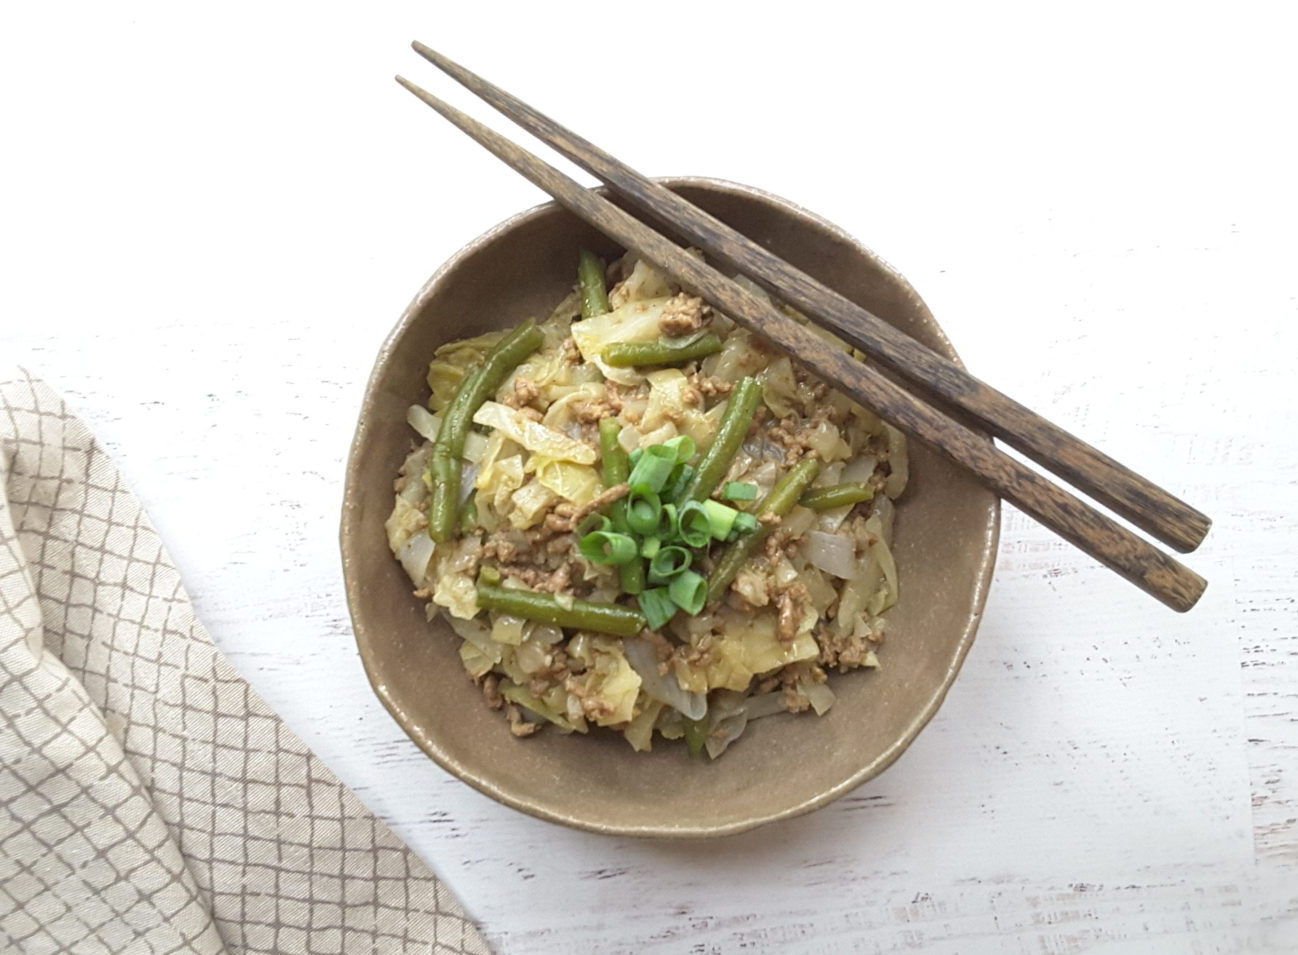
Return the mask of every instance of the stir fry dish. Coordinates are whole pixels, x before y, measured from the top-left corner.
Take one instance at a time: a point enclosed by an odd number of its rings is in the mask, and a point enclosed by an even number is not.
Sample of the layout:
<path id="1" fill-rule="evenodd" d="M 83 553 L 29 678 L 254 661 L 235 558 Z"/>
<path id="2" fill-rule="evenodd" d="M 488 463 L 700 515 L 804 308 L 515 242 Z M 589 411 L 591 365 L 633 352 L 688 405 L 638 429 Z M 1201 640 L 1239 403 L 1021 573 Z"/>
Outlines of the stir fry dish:
<path id="1" fill-rule="evenodd" d="M 386 535 L 431 619 L 441 613 L 461 640 L 459 656 L 489 706 L 503 711 L 515 736 L 528 736 L 545 727 L 586 734 L 595 726 L 620 734 L 637 751 L 650 750 L 655 739 L 683 740 L 690 753 L 718 757 L 755 719 L 779 713 L 826 712 L 836 700 L 827 674 L 877 666 L 888 612 L 900 592 L 892 551 L 893 503 L 908 482 L 904 436 L 672 282 L 651 264 L 628 254 L 610 265 L 584 251 L 573 290 L 547 319 L 448 343 L 431 355 L 428 404 L 410 407 L 407 420 L 422 440 L 401 466 Z M 849 346 L 808 325 L 844 351 Z"/>

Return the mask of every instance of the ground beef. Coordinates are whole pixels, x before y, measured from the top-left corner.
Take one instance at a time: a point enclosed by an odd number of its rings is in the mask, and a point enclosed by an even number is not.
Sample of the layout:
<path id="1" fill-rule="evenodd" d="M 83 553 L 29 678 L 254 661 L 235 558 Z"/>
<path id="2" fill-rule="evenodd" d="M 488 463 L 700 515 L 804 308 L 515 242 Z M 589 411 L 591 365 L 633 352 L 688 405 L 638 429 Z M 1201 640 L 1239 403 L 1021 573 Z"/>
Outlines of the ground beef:
<path id="1" fill-rule="evenodd" d="M 679 293 L 670 300 L 664 309 L 659 324 L 659 330 L 664 337 L 676 337 L 688 334 L 702 328 L 706 315 L 706 307 L 700 298 L 683 293 Z"/>
<path id="2" fill-rule="evenodd" d="M 527 737 L 538 731 L 541 727 L 540 723 L 529 722 L 523 719 L 521 711 L 517 705 L 511 703 L 506 706 L 506 715 L 508 719 L 511 733 L 517 737 Z"/>
<path id="3" fill-rule="evenodd" d="M 540 390 L 535 382 L 524 376 L 517 376 L 514 381 L 512 392 L 505 397 L 504 402 L 508 406 L 516 408 L 523 408 L 533 403 L 540 395 Z"/>
<path id="4" fill-rule="evenodd" d="M 499 676 L 489 673 L 482 679 L 482 690 L 485 701 L 490 709 L 497 710 L 502 708 L 504 701 L 499 691 Z"/>
<path id="5" fill-rule="evenodd" d="M 610 394 L 604 397 L 583 401 L 574 402 L 572 406 L 573 415 L 580 423 L 597 423 L 605 418 L 616 416 L 623 409 L 623 402 L 618 398 Z"/>
<path id="6" fill-rule="evenodd" d="M 864 665 L 867 655 L 877 646 L 869 634 L 864 636 L 842 635 L 823 627 L 814 634 L 820 650 L 818 661 L 823 667 L 835 667 L 841 672 L 860 667 Z"/>
<path id="7" fill-rule="evenodd" d="M 778 639 L 783 643 L 792 643 L 797 635 L 797 629 L 805 611 L 809 597 L 806 586 L 796 580 L 776 596 L 778 610 Z"/>
<path id="8" fill-rule="evenodd" d="M 629 487 L 625 482 L 606 489 L 587 504 L 573 510 L 569 504 L 566 509 L 564 504 L 560 504 L 546 518 L 545 524 L 563 531 L 572 532 L 591 514 L 601 510 L 610 504 L 626 496 L 629 492 Z"/>

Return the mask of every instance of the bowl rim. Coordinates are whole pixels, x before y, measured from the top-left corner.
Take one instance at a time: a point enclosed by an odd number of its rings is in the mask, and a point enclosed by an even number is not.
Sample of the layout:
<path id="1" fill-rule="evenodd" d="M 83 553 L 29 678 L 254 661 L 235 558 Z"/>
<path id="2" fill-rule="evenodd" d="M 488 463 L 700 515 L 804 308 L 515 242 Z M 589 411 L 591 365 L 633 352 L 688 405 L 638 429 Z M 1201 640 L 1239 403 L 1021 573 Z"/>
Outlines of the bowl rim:
<path id="1" fill-rule="evenodd" d="M 428 278 L 394 325 L 379 350 L 364 389 L 357 426 L 348 450 L 340 528 L 340 546 L 346 597 L 354 635 L 367 679 L 376 695 L 407 736 L 441 768 L 494 800 L 538 819 L 604 835 L 673 839 L 697 839 L 732 835 L 811 812 L 847 794 L 893 765 L 940 709 L 971 648 L 981 622 L 996 563 L 1001 525 L 1001 501 L 994 497 L 981 545 L 971 612 L 960 633 L 954 655 L 937 688 L 901 734 L 883 752 L 838 783 L 801 802 L 757 815 L 720 824 L 631 826 L 594 822 L 553 810 L 498 785 L 459 762 L 439 747 L 436 740 L 414 725 L 400 705 L 383 687 L 358 609 L 360 599 L 358 575 L 351 572 L 350 538 L 359 532 L 357 495 L 361 479 L 361 448 L 368 436 L 370 411 L 378 383 L 384 378 L 397 341 L 403 336 L 447 274 L 502 235 L 527 222 L 553 212 L 560 204 L 552 200 L 530 207 L 494 225 L 460 248 Z M 865 256 L 896 280 L 911 300 L 921 308 L 949 358 L 961 362 L 945 332 L 909 281 L 892 265 L 836 224 L 789 200 L 759 188 L 715 177 L 673 176 L 653 179 L 668 188 L 697 187 L 765 202 L 818 227 Z M 607 195 L 607 186 L 595 190 Z"/>

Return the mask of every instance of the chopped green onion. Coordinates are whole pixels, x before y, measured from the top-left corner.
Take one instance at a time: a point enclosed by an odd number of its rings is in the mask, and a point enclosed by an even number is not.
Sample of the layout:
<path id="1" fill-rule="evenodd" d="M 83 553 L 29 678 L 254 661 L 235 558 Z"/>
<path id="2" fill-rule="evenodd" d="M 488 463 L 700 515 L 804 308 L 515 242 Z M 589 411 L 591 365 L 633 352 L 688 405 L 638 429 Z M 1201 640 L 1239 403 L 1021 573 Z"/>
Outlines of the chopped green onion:
<path id="1" fill-rule="evenodd" d="M 499 569 L 491 565 L 483 565 L 479 572 L 479 581 L 489 585 L 498 585 L 501 581 L 501 575 Z"/>
<path id="2" fill-rule="evenodd" d="M 673 472 L 673 474 L 663 492 L 663 497 L 668 500 L 675 501 L 681 500 L 684 494 L 685 488 L 693 478 L 695 473 L 695 468 L 688 464 L 678 464 Z"/>
<path id="3" fill-rule="evenodd" d="M 696 615 L 703 609 L 708 597 L 708 584 L 705 578 L 693 571 L 686 569 L 673 578 L 668 587 L 668 593 L 673 603 L 689 614 Z"/>
<path id="4" fill-rule="evenodd" d="M 628 563 L 637 556 L 637 546 L 633 538 L 625 534 L 607 531 L 594 531 L 581 538 L 579 542 L 579 551 L 590 562 L 617 566 Z"/>
<path id="5" fill-rule="evenodd" d="M 732 531 L 739 533 L 750 533 L 757 530 L 760 523 L 756 517 L 752 514 L 744 512 L 739 512 L 735 518 Z"/>
<path id="6" fill-rule="evenodd" d="M 696 442 L 688 435 L 680 435 L 663 443 L 661 447 L 670 449 L 674 452 L 676 463 L 683 464 L 693 458 L 697 450 Z"/>
<path id="7" fill-rule="evenodd" d="M 606 531 L 615 530 L 613 523 L 608 517 L 598 513 L 591 513 L 576 527 L 576 533 L 580 536 L 584 536 L 595 531 Z"/>
<path id="8" fill-rule="evenodd" d="M 736 501 L 749 501 L 756 500 L 759 489 L 756 484 L 745 482 L 728 482 L 721 493 L 724 499 Z"/>
<path id="9" fill-rule="evenodd" d="M 732 528 L 740 512 L 734 508 L 716 501 L 709 499 L 702 502 L 702 506 L 707 514 L 711 536 L 718 540 L 725 540 Z"/>
<path id="10" fill-rule="evenodd" d="M 679 520 L 676 504 L 665 503 L 661 512 L 657 536 L 665 540 L 673 540 L 678 536 Z"/>
<path id="11" fill-rule="evenodd" d="M 689 501 L 679 508 L 678 514 L 679 520 L 679 538 L 691 547 L 705 547 L 711 539 L 711 522 L 706 509 L 702 503 L 697 501 Z"/>
<path id="12" fill-rule="evenodd" d="M 672 578 L 688 569 L 692 561 L 692 555 L 686 548 L 678 546 L 661 547 L 651 561 L 649 572 L 649 582 L 659 584 L 665 583 Z"/>
<path id="13" fill-rule="evenodd" d="M 647 537 L 641 546 L 641 556 L 651 559 L 658 553 L 662 546 L 661 540 L 656 537 Z"/>
<path id="14" fill-rule="evenodd" d="M 628 453 L 628 462 L 631 467 L 635 466 L 643 455 L 644 449 L 642 448 L 637 448 Z"/>
<path id="15" fill-rule="evenodd" d="M 641 611 L 648 622 L 649 628 L 655 630 L 659 630 L 670 621 L 677 611 L 677 607 L 669 595 L 668 587 L 658 587 L 645 590 L 637 598 Z"/>
<path id="16" fill-rule="evenodd" d="M 659 496 L 645 486 L 634 486 L 626 501 L 626 518 L 628 526 L 635 533 L 643 536 L 656 534 L 660 524 L 662 505 Z"/>
<path id="17" fill-rule="evenodd" d="M 633 488 L 647 485 L 655 494 L 662 491 L 677 464 L 676 450 L 665 445 L 657 445 L 648 447 L 632 467 L 627 483 Z"/>

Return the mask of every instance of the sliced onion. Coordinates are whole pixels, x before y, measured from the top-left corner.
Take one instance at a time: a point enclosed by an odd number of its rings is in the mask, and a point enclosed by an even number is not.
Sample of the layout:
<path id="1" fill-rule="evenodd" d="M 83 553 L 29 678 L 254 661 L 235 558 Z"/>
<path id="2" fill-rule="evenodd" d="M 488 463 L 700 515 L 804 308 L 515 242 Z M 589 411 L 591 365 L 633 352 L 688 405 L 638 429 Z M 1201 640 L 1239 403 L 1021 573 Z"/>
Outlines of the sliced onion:
<path id="1" fill-rule="evenodd" d="M 515 649 L 515 660 L 520 668 L 529 675 L 535 674 L 546 665 L 546 657 L 549 652 L 548 648 L 540 644 L 525 641 Z"/>
<path id="2" fill-rule="evenodd" d="M 886 542 L 881 538 L 870 547 L 871 557 L 877 561 L 884 578 L 884 587 L 876 594 L 871 596 L 866 607 L 872 615 L 877 615 L 885 611 L 895 604 L 899 596 L 898 576 L 894 558 Z"/>
<path id="3" fill-rule="evenodd" d="M 819 683 L 808 680 L 803 680 L 798 683 L 798 690 L 807 698 L 817 715 L 822 715 L 832 707 L 836 699 L 835 695 L 826 683 Z"/>
<path id="4" fill-rule="evenodd" d="M 783 693 L 779 690 L 757 695 L 749 698 L 746 705 L 747 713 L 750 720 L 777 714 L 786 711 L 783 701 Z"/>
<path id="5" fill-rule="evenodd" d="M 878 460 L 876 455 L 861 455 L 849 462 L 842 470 L 837 481 L 830 483 L 865 483 L 869 481 L 877 468 Z M 846 505 L 817 513 L 816 527 L 824 533 L 837 533 L 856 505 Z"/>
<path id="6" fill-rule="evenodd" d="M 676 709 L 689 719 L 698 720 L 707 715 L 708 705 L 706 695 L 686 692 L 682 689 L 674 674 L 660 674 L 658 656 L 651 644 L 639 638 L 632 638 L 624 641 L 623 648 L 627 661 L 641 678 L 641 689 L 650 697 Z"/>
<path id="7" fill-rule="evenodd" d="M 640 447 L 641 439 L 642 435 L 640 431 L 631 425 L 623 425 L 618 437 L 618 444 L 628 453 Z"/>
<path id="8" fill-rule="evenodd" d="M 523 618 L 502 613 L 496 615 L 492 625 L 491 636 L 495 642 L 517 647 L 524 642 L 524 629 L 526 622 Z"/>
<path id="9" fill-rule="evenodd" d="M 878 463 L 878 457 L 871 454 L 858 456 L 847 463 L 842 472 L 839 481 L 843 483 L 868 482 L 876 470 Z"/>
<path id="10" fill-rule="evenodd" d="M 435 544 L 425 531 L 421 530 L 413 534 L 398 554 L 398 559 L 417 588 L 423 586 L 428 567 L 435 549 Z"/>
<path id="11" fill-rule="evenodd" d="M 746 709 L 742 709 L 737 713 L 721 720 L 709 731 L 705 744 L 706 749 L 710 758 L 716 759 L 741 735 L 746 727 L 749 717 Z"/>
<path id="12" fill-rule="evenodd" d="M 805 551 L 808 562 L 819 569 L 842 579 L 850 579 L 856 572 L 857 568 L 853 541 L 844 535 L 830 534 L 811 529 L 805 536 Z"/>
<path id="13" fill-rule="evenodd" d="M 817 524 L 817 512 L 803 506 L 796 506 L 784 517 L 780 527 L 788 534 L 791 539 L 796 539 L 800 537 L 807 531 Z M 822 531 L 827 529 L 821 527 Z"/>
<path id="14" fill-rule="evenodd" d="M 440 417 L 430 412 L 423 405 L 412 405 L 408 408 L 407 417 L 407 423 L 426 440 L 435 442 L 440 425 Z"/>
<path id="15" fill-rule="evenodd" d="M 871 516 L 871 520 L 877 518 L 878 522 L 876 526 L 867 521 L 867 526 L 876 536 L 887 544 L 891 546 L 893 535 L 893 527 L 895 515 L 895 507 L 890 498 L 886 497 L 876 497 Z"/>
<path id="16" fill-rule="evenodd" d="M 502 645 L 494 642 L 491 638 L 489 628 L 483 623 L 475 619 L 462 619 L 449 614 L 445 617 L 456 634 L 476 648 L 495 663 L 499 663 L 502 659 L 503 651 Z"/>
<path id="17" fill-rule="evenodd" d="M 479 470 L 479 466 L 466 460 L 462 463 L 459 502 L 461 507 L 476 490 L 475 486 Z"/>
<path id="18" fill-rule="evenodd" d="M 525 640 L 548 646 L 552 646 L 563 640 L 563 633 L 559 627 L 547 624 L 534 624 L 525 635 Z"/>

